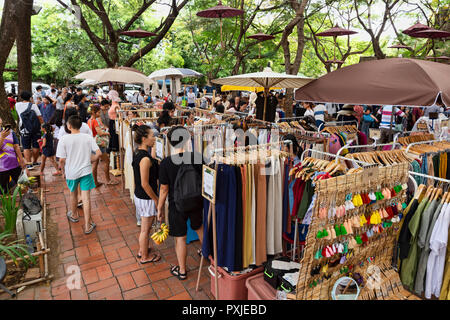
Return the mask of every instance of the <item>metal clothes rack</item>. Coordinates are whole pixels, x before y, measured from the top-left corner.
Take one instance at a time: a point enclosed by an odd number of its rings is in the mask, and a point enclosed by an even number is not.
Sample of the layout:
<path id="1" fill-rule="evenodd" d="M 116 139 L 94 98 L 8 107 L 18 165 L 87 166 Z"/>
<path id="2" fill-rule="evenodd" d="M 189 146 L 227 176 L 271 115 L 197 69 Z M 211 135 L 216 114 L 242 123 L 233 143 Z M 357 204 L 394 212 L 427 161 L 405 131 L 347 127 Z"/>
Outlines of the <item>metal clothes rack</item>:
<path id="1" fill-rule="evenodd" d="M 406 149 L 406 153 L 408 153 L 411 146 L 415 145 L 431 143 L 444 141 L 445 139 L 444 140 L 441 136 L 439 139 L 425 141 L 421 141 L 409 144 Z"/>
<path id="2" fill-rule="evenodd" d="M 411 171 L 409 171 L 410 176 L 411 175 L 414 175 L 422 177 L 429 179 L 431 179 L 450 184 L 450 180 L 437 177 L 424 174 L 418 173 Z"/>
<path id="3" fill-rule="evenodd" d="M 213 250 L 214 258 L 213 256 L 214 272 L 215 290 L 215 294 L 216 300 L 219 300 L 218 282 L 218 278 L 217 267 L 218 269 L 217 260 L 217 240 L 216 221 L 216 217 L 215 204 L 210 201 L 210 205 L 209 206 L 207 222 L 209 227 L 210 221 L 212 217 L 213 241 Z M 202 268 L 204 258 L 203 255 L 201 257 L 196 286 L 196 291 L 198 291 Z M 263 145 L 257 145 L 254 147 L 262 147 L 275 144 L 274 142 Z M 291 144 L 291 141 L 279 141 L 278 144 Z M 218 168 L 218 164 L 217 160 L 214 164 L 214 168 L 217 172 Z M 221 148 L 219 149 L 215 149 L 213 153 L 216 153 L 224 150 Z M 209 166 L 213 165 L 212 162 Z M 252 146 L 247 146 L 246 148 Z"/>
<path id="4" fill-rule="evenodd" d="M 340 126 L 350 124 L 348 125 L 355 124 L 358 129 L 359 124 L 357 120 L 350 120 L 348 121 L 332 121 L 326 122 L 324 123 L 324 127 L 331 126 Z"/>

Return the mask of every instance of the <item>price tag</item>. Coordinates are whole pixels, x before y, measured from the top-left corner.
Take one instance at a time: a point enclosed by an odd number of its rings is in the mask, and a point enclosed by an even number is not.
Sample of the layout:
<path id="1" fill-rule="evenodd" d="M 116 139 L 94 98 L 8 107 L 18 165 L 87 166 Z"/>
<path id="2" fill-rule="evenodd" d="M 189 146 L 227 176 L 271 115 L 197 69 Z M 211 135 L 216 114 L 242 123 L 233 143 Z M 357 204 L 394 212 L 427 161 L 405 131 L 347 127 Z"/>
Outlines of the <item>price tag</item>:
<path id="1" fill-rule="evenodd" d="M 216 178 L 216 170 L 212 169 L 207 166 L 203 165 L 202 176 L 202 196 L 208 200 L 212 203 L 215 204 L 215 200 Z"/>
<path id="2" fill-rule="evenodd" d="M 156 138 L 155 144 L 156 152 L 156 158 L 161 161 L 164 159 L 164 140 L 161 138 Z"/>

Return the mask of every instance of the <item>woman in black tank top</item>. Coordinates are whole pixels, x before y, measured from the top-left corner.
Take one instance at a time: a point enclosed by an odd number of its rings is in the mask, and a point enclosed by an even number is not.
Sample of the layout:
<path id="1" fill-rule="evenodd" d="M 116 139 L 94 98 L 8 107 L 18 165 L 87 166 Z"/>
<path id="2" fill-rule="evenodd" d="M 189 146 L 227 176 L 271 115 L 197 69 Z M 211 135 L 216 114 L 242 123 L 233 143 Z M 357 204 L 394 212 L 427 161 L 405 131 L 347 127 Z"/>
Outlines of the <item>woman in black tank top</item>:
<path id="1" fill-rule="evenodd" d="M 152 129 L 145 125 L 139 126 L 135 125 L 132 130 L 135 131 L 134 140 L 138 147 L 134 153 L 132 165 L 133 169 L 135 186 L 134 199 L 136 210 L 136 215 L 139 215 L 141 219 L 141 230 L 139 238 L 139 250 L 138 257 L 141 264 L 159 261 L 161 257 L 158 253 L 149 254 L 151 250 L 149 247 L 149 232 L 157 212 L 158 195 L 157 194 L 158 165 L 157 161 L 150 156 L 148 149 L 154 145 L 155 139 Z"/>

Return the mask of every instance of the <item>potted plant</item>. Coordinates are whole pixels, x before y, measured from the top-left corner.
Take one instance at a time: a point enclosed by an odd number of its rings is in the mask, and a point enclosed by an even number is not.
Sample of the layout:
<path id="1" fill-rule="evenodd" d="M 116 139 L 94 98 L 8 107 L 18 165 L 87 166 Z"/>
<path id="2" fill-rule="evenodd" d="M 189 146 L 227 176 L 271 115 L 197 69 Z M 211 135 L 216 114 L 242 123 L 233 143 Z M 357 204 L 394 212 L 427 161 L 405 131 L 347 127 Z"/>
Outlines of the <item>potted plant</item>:
<path id="1" fill-rule="evenodd" d="M 16 201 L 18 195 L 20 191 L 21 187 L 17 185 L 12 195 L 9 192 L 5 193 L 2 189 L 2 195 L 0 196 L 1 204 L 0 213 L 4 219 L 4 225 L 3 230 L 0 230 L 3 233 L 9 234 L 13 234 L 15 230 L 18 211 L 20 207 L 20 201 Z"/>

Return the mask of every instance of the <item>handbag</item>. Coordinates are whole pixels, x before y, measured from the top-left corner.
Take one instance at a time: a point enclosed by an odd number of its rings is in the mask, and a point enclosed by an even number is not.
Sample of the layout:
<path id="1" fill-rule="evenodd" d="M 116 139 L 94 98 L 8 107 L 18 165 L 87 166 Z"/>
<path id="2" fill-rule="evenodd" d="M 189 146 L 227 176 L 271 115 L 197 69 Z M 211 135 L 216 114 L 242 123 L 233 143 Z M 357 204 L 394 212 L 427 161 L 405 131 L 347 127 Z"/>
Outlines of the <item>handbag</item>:
<path id="1" fill-rule="evenodd" d="M 107 148 L 109 143 L 109 136 L 105 135 L 104 136 L 100 136 L 98 133 L 95 138 L 95 141 L 97 145 L 101 148 Z M 102 127 L 102 129 L 107 132 L 108 132 L 108 129 L 104 127 L 102 123 L 100 122 L 97 123 Z M 92 130 L 93 130 L 90 122 L 90 120 L 88 124 L 90 128 Z"/>
<path id="2" fill-rule="evenodd" d="M 107 136 L 103 136 L 97 135 L 95 139 L 95 141 L 100 148 L 106 148 L 108 146 L 109 142 L 109 137 Z"/>

